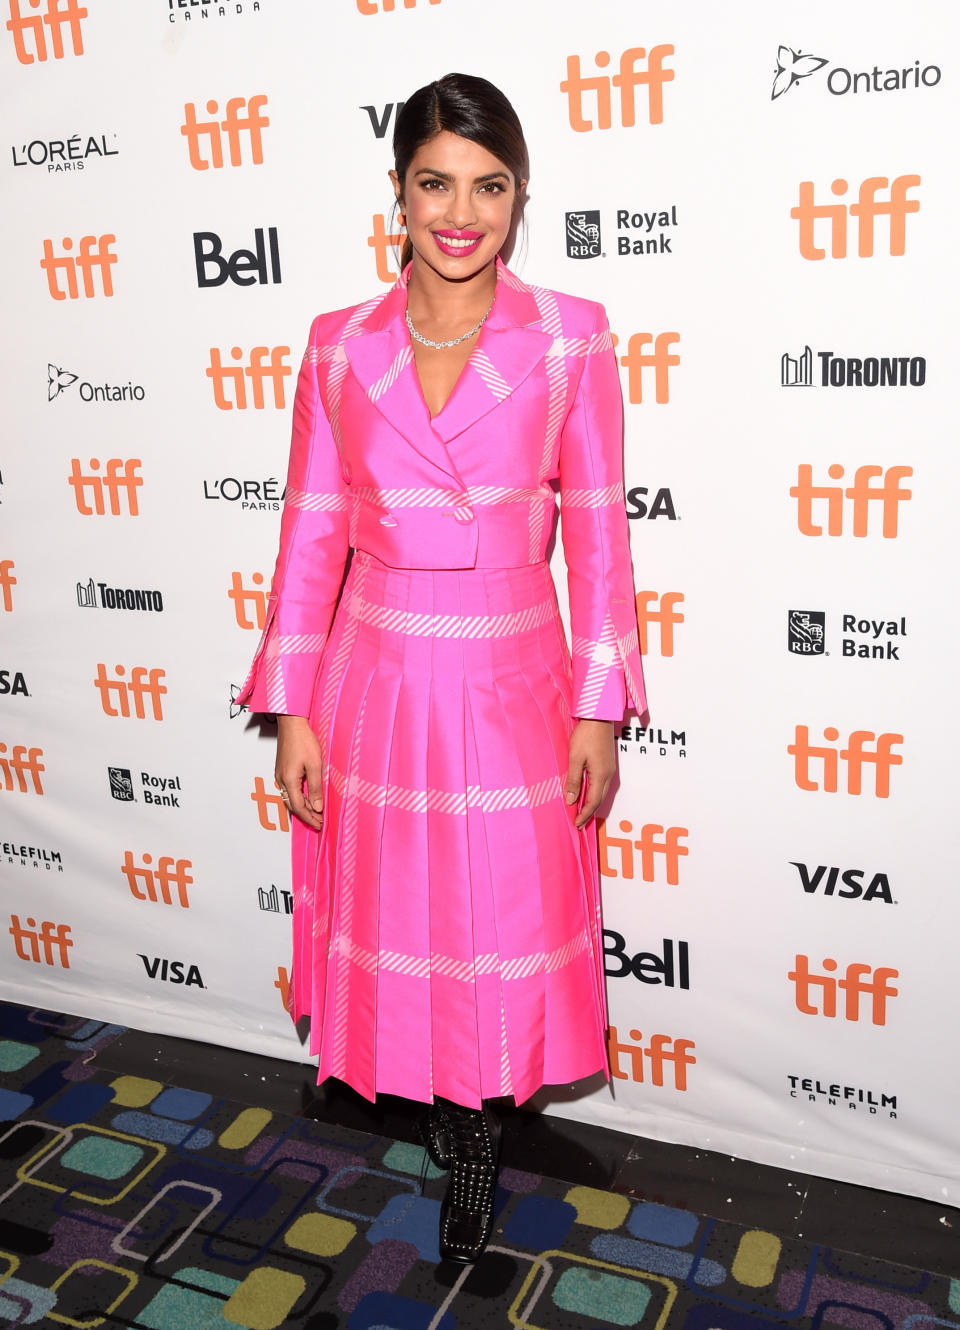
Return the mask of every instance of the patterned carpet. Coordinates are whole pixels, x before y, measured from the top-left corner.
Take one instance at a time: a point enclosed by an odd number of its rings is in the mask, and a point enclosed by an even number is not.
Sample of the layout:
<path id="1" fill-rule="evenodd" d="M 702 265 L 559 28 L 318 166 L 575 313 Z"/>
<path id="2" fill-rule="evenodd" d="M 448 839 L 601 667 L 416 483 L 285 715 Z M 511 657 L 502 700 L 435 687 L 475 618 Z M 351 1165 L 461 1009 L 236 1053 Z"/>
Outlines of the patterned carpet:
<path id="1" fill-rule="evenodd" d="M 840 1326 L 855 1330 L 932 1330 L 933 1326 L 960 1326 L 960 1281 L 736 1226 L 704 1215 L 504 1168 L 494 1237 L 486 1255 L 472 1268 L 439 1263 L 436 1234 L 443 1180 L 431 1166 L 421 1195 L 422 1150 L 408 1144 L 277 1113 L 154 1080 L 98 1070 L 96 1054 L 121 1033 L 119 1027 L 0 1004 L 0 1326 L 145 1327 L 154 1330 L 297 1327 L 306 1330 L 449 1330 L 459 1327 L 515 1326 L 516 1330 L 597 1330 L 614 1325 L 655 1330 L 762 1330 L 767 1326 Z"/>

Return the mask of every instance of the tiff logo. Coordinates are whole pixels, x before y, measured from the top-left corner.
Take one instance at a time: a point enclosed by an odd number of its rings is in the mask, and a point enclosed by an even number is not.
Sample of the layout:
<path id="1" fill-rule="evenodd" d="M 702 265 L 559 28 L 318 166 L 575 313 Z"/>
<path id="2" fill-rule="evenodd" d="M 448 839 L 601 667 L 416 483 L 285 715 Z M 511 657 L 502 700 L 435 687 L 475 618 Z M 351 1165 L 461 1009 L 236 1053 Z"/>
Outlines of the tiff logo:
<path id="1" fill-rule="evenodd" d="M 110 249 L 116 241 L 116 234 L 106 233 L 100 236 L 88 235 L 81 237 L 77 257 L 72 256 L 74 242 L 71 237 L 62 237 L 61 244 L 64 254 L 58 257 L 54 253 L 53 241 L 47 237 L 43 242 L 44 256 L 39 263 L 47 276 L 49 295 L 57 301 L 78 299 L 80 295 L 77 270 L 81 273 L 84 298 L 92 298 L 98 293 L 94 273 L 99 272 L 100 289 L 105 297 L 113 297 L 112 266 L 117 263 L 117 254 Z M 60 273 L 66 278 L 66 290 L 61 286 L 59 278 Z"/>
<path id="2" fill-rule="evenodd" d="M 659 626 L 660 646 L 660 654 L 665 657 L 672 657 L 674 652 L 674 626 L 685 621 L 682 613 L 678 612 L 676 607 L 684 602 L 684 593 L 674 592 L 665 592 L 660 595 L 653 591 L 641 591 L 636 594 L 636 601 L 640 650 L 642 654 L 650 654 L 649 627 L 653 623 Z"/>
<path id="3" fill-rule="evenodd" d="M 811 973 L 809 957 L 797 953 L 794 968 L 787 976 L 795 985 L 795 1003 L 798 1010 L 804 1014 L 836 1018 L 838 1014 L 838 989 L 845 994 L 843 1018 L 852 1023 L 860 1020 L 861 997 L 869 995 L 871 1020 L 874 1025 L 886 1024 L 887 999 L 898 996 L 899 990 L 889 985 L 890 981 L 899 977 L 899 970 L 888 967 L 872 968 L 869 964 L 853 962 L 847 965 L 844 978 L 836 979 L 834 975 L 839 963 L 833 958 L 825 958 L 822 963 L 825 974 Z M 812 989 L 821 989 L 821 1007 L 815 1006 Z"/>
<path id="4" fill-rule="evenodd" d="M 265 627 L 267 611 L 268 591 L 263 589 L 264 577 L 259 571 L 252 574 L 251 578 L 255 589 L 249 590 L 244 586 L 241 573 L 234 571 L 232 575 L 232 585 L 226 594 L 234 603 L 237 626 L 243 629 L 261 630 Z M 249 604 L 253 606 L 255 619 L 251 620 L 245 608 Z"/>
<path id="5" fill-rule="evenodd" d="M 190 165 L 196 170 L 219 169 L 224 167 L 224 137 L 227 143 L 230 165 L 234 167 L 243 165 L 243 136 L 247 136 L 250 152 L 250 163 L 258 165 L 263 163 L 262 130 L 270 125 L 270 119 L 262 113 L 268 102 L 267 95 L 259 94 L 249 98 L 235 97 L 227 100 L 223 120 L 217 119 L 220 104 L 215 100 L 206 101 L 206 113 L 214 119 L 198 120 L 196 103 L 185 103 L 184 108 L 184 121 L 179 131 L 187 140 Z M 202 150 L 201 140 L 206 140 Z"/>
<path id="6" fill-rule="evenodd" d="M 869 177 L 859 187 L 858 202 L 851 204 L 815 204 L 814 199 L 814 181 L 804 181 L 799 184 L 799 203 L 791 209 L 790 216 L 797 220 L 800 255 L 806 260 L 823 260 L 827 252 L 815 243 L 816 222 L 829 219 L 831 257 L 837 259 L 847 258 L 847 215 L 857 218 L 858 257 L 874 257 L 875 231 L 875 218 L 880 215 L 889 217 L 889 256 L 902 256 L 905 251 L 905 234 L 906 214 L 919 211 L 920 201 L 907 198 L 907 191 L 921 183 L 921 176 L 912 174 L 895 177 L 892 182 L 886 177 Z M 838 197 L 847 194 L 848 182 L 839 177 L 831 183 L 831 192 Z M 877 192 L 889 188 L 889 200 L 877 200 Z"/>
<path id="7" fill-rule="evenodd" d="M 797 484 L 789 489 L 790 496 L 797 500 L 797 518 L 799 531 L 806 536 L 817 537 L 824 534 L 824 528 L 813 521 L 813 505 L 815 500 L 827 501 L 827 536 L 841 537 L 844 526 L 844 498 L 850 501 L 853 537 L 863 538 L 868 536 L 870 504 L 879 504 L 881 509 L 881 536 L 890 540 L 897 537 L 900 504 L 912 498 L 912 491 L 901 488 L 900 481 L 913 475 L 913 467 L 893 466 L 885 470 L 882 466 L 866 465 L 857 467 L 852 486 L 813 484 L 813 467 L 809 464 L 799 464 Z M 828 475 L 835 480 L 841 480 L 845 473 L 843 465 L 833 464 L 828 467 Z M 881 486 L 871 486 L 871 480 L 882 476 Z"/>
<path id="8" fill-rule="evenodd" d="M 0 560 L 0 605 L 5 612 L 12 612 L 13 606 L 12 587 L 17 584 L 17 578 L 12 574 L 16 564 L 10 559 Z"/>
<path id="9" fill-rule="evenodd" d="M 21 10 L 22 0 L 9 0 L 10 17 L 5 25 L 12 35 L 18 61 L 23 64 L 47 61 L 49 57 L 45 27 L 49 30 L 50 48 L 54 59 L 63 59 L 66 53 L 63 28 L 68 27 L 73 56 L 80 56 L 84 53 L 81 21 L 88 16 L 88 11 L 74 0 L 46 0 L 46 12 L 25 17 Z M 29 8 L 38 9 L 43 0 L 28 0 Z M 28 50 L 26 38 L 30 34 L 33 50 Z"/>
<path id="10" fill-rule="evenodd" d="M 785 387 L 796 386 L 808 387 L 813 386 L 813 356 L 811 348 L 807 345 L 802 353 L 796 357 L 790 357 L 788 353 L 784 353 L 781 358 L 781 385 Z"/>
<path id="11" fill-rule="evenodd" d="M 125 680 L 126 668 L 119 664 L 115 666 L 115 679 L 108 678 L 106 665 L 98 661 L 97 674 L 94 683 L 99 692 L 103 711 L 109 717 L 131 718 L 131 696 L 133 700 L 133 713 L 137 719 L 147 719 L 146 703 L 149 698 L 152 718 L 158 721 L 163 720 L 162 697 L 168 691 L 163 682 L 166 671 L 157 668 L 149 669 L 139 666 L 133 668 L 129 683 Z"/>
<path id="12" fill-rule="evenodd" d="M 278 410 L 286 407 L 284 379 L 293 373 L 285 358 L 290 354 L 290 346 L 256 346 L 251 348 L 249 363 L 232 366 L 223 364 L 220 348 L 210 348 L 210 362 L 204 373 L 211 381 L 216 406 L 222 410 L 245 410 L 250 405 L 259 411 L 265 408 L 265 383 L 269 380 L 272 390 L 272 405 Z M 233 361 L 242 361 L 244 353 L 240 347 L 234 345 L 229 353 Z M 248 402 L 246 382 L 249 378 L 253 399 Z M 232 396 L 228 396 L 228 389 L 232 389 Z"/>
<path id="13" fill-rule="evenodd" d="M 680 364 L 680 357 L 668 349 L 679 342 L 679 332 L 646 333 L 640 332 L 631 335 L 627 344 L 627 353 L 619 358 L 620 364 L 628 370 L 627 381 L 629 403 L 639 404 L 643 402 L 644 370 L 652 369 L 654 373 L 654 399 L 657 404 L 669 403 L 669 369 Z M 643 350 L 651 344 L 653 349 Z M 616 346 L 618 339 L 613 339 Z"/>
<path id="14" fill-rule="evenodd" d="M 12 914 L 9 932 L 13 938 L 16 955 L 22 960 L 70 969 L 68 951 L 74 944 L 70 937 L 71 926 L 44 921 L 38 926 L 34 918 L 28 917 L 22 925 L 18 915 Z"/>
<path id="15" fill-rule="evenodd" d="M 621 125 L 626 128 L 635 126 L 637 113 L 635 90 L 640 84 L 647 87 L 647 115 L 649 124 L 656 125 L 663 123 L 663 84 L 674 79 L 674 70 L 664 68 L 663 59 L 674 54 L 673 45 L 658 45 L 647 51 L 644 47 L 629 48 L 620 55 L 619 72 L 611 77 L 603 74 L 587 77 L 582 74 L 579 54 L 567 56 L 567 78 L 560 83 L 560 91 L 567 94 L 570 126 L 577 132 L 587 132 L 595 129 L 608 129 L 612 126 L 611 86 L 619 90 Z M 585 116 L 583 95 L 588 92 L 596 94 L 596 124 Z M 609 66 L 611 57 L 607 51 L 599 51 L 595 57 L 597 67 L 604 70 Z M 636 68 L 646 59 L 646 69 Z"/>
<path id="16" fill-rule="evenodd" d="M 44 754 L 43 749 L 36 747 L 27 748 L 23 745 L 15 745 L 9 758 L 5 756 L 8 750 L 5 743 L 0 742 L 0 777 L 2 777 L 4 791 L 9 792 L 16 790 L 23 793 L 29 793 L 27 778 L 29 776 L 33 792 L 42 796 L 44 792 L 40 774 L 46 769 L 40 760 Z"/>
<path id="17" fill-rule="evenodd" d="M 384 213 L 373 214 L 371 234 L 367 238 L 367 244 L 374 252 L 377 276 L 382 282 L 391 283 L 397 279 L 398 273 L 392 270 L 390 250 L 401 245 L 405 235 L 405 231 L 388 232 Z"/>
<path id="18" fill-rule="evenodd" d="M 627 820 L 619 821 L 619 830 L 627 835 L 621 837 L 611 836 L 608 831 L 606 818 L 597 818 L 599 869 L 602 876 L 633 880 L 635 876 L 634 848 L 639 852 L 641 879 L 645 882 L 656 881 L 656 856 L 662 856 L 667 885 L 679 885 L 679 859 L 689 855 L 688 847 L 680 842 L 690 834 L 685 827 L 665 827 L 659 824 L 644 824 L 638 839 L 631 839 L 633 824 Z M 612 849 L 618 852 L 619 867 L 615 867 L 611 858 Z"/>
<path id="19" fill-rule="evenodd" d="M 895 732 L 876 734 L 872 731 L 860 730 L 851 732 L 845 748 L 811 745 L 808 726 L 796 725 L 794 742 L 786 747 L 788 754 L 794 757 L 794 780 L 799 789 L 838 793 L 839 761 L 846 763 L 846 794 L 862 795 L 863 769 L 865 762 L 874 766 L 874 793 L 877 798 L 889 798 L 891 767 L 902 765 L 903 757 L 892 750 L 903 742 L 904 736 Z M 822 763 L 822 786 L 811 777 L 810 767 L 812 759 Z M 829 744 L 835 744 L 841 737 L 836 727 L 827 727 L 822 734 Z M 875 742 L 876 746 L 872 751 L 865 745 Z"/>
<path id="20" fill-rule="evenodd" d="M 155 902 L 161 900 L 168 905 L 173 904 L 173 892 L 175 888 L 179 905 L 189 909 L 188 886 L 193 885 L 193 878 L 188 875 L 193 863 L 187 859 L 174 859 L 170 856 L 161 856 L 155 869 L 150 866 L 153 861 L 149 853 L 142 854 L 140 866 L 135 863 L 133 852 L 126 850 L 121 868 L 133 896 L 139 900 Z"/>
<path id="21" fill-rule="evenodd" d="M 113 458 L 106 461 L 106 474 L 100 477 L 101 461 L 95 457 L 89 461 L 89 474 L 82 471 L 80 459 L 72 458 L 68 482 L 74 490 L 77 509 L 81 515 L 106 515 L 108 503 L 110 515 L 139 516 L 138 489 L 144 484 L 139 472 L 142 460 Z"/>
<path id="22" fill-rule="evenodd" d="M 612 1024 L 607 1031 L 607 1047 L 612 1077 L 619 1079 L 631 1079 L 635 1082 L 644 1083 L 644 1057 L 649 1065 L 650 1083 L 661 1088 L 665 1082 L 665 1066 L 672 1065 L 673 1085 L 679 1091 L 687 1090 L 687 1067 L 696 1063 L 696 1058 L 691 1055 L 695 1045 L 693 1040 L 682 1038 L 676 1039 L 660 1032 L 650 1036 L 646 1047 L 642 1045 L 643 1033 L 632 1028 L 628 1033 L 632 1043 L 620 1042 L 618 1028 Z M 623 1070 L 621 1054 L 626 1055 L 628 1070 Z"/>
<path id="23" fill-rule="evenodd" d="M 370 16 L 394 11 L 397 7 L 397 0 L 380 0 L 379 4 L 374 0 L 356 0 L 358 12 L 362 15 Z M 417 0 L 402 0 L 402 9 L 414 9 L 417 5 Z M 442 0 L 426 0 L 429 5 L 439 5 Z"/>
<path id="24" fill-rule="evenodd" d="M 284 1009 L 292 1014 L 292 990 L 289 974 L 285 966 L 278 966 L 277 973 L 278 978 L 274 981 L 274 985 L 279 991 Z"/>
<path id="25" fill-rule="evenodd" d="M 290 827 L 289 819 L 286 807 L 279 794 L 272 794 L 267 791 L 262 776 L 256 776 L 254 783 L 254 789 L 250 796 L 257 806 L 259 821 L 262 828 L 269 831 L 289 831 Z M 272 821 L 270 815 L 272 809 L 276 817 L 276 822 Z"/>

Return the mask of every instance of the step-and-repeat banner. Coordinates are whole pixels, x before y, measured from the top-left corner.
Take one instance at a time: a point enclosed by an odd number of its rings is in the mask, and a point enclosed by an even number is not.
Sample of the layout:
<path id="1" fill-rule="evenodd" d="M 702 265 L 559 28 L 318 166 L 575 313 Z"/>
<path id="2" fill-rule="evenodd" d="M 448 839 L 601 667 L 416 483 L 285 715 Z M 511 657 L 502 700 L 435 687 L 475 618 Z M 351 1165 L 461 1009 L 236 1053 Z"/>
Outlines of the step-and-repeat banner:
<path id="1" fill-rule="evenodd" d="M 544 1095 L 549 1112 L 955 1204 L 960 1180 L 951 992 L 960 909 L 955 893 L 954 667 L 960 636 L 947 602 L 959 467 L 947 426 L 956 354 L 948 286 L 957 214 L 955 12 L 934 0 L 846 7 L 826 2 L 685 6 L 534 0 L 2 0 L 0 118 L 4 196 L 3 440 L 0 455 L 0 841 L 4 919 L 0 995 L 18 1002 L 299 1060 L 304 1052 L 283 1006 L 289 966 L 288 820 L 273 781 L 273 729 L 234 703 L 263 623 L 280 519 L 294 382 L 312 316 L 385 291 L 399 271 L 388 174 L 396 109 L 415 87 L 452 69 L 486 75 L 510 95 L 526 128 L 533 162 L 525 229 L 510 264 L 527 280 L 604 301 L 616 339 L 626 411 L 625 469 L 639 620 L 653 710 L 619 733 L 620 785 L 598 833 L 604 889 L 612 1080 Z"/>

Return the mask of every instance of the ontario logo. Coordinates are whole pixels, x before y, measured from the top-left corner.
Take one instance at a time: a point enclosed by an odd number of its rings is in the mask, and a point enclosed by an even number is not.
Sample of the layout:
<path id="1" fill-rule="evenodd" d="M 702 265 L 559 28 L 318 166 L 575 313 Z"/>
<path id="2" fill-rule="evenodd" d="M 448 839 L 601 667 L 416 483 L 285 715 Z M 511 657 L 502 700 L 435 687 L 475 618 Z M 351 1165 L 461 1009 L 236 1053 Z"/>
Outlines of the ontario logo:
<path id="1" fill-rule="evenodd" d="M 830 68 L 824 85 L 829 93 L 835 96 L 917 90 L 934 87 L 941 81 L 942 73 L 940 67 L 934 64 L 921 65 L 920 60 L 914 60 L 912 65 L 882 69 L 876 64 L 870 69 L 854 70 L 838 63 Z M 828 65 L 828 59 L 781 44 L 777 53 L 771 96 L 773 101 L 788 93 L 811 76 L 818 73 Z"/>
<path id="2" fill-rule="evenodd" d="M 129 381 L 125 384 L 113 384 L 105 382 L 96 384 L 84 380 L 79 382 L 78 394 L 85 403 L 100 402 L 143 401 L 145 397 L 145 390 L 143 386 Z M 47 384 L 48 402 L 56 401 L 67 389 L 71 388 L 79 381 L 79 376 L 70 370 L 52 363 L 47 364 Z"/>

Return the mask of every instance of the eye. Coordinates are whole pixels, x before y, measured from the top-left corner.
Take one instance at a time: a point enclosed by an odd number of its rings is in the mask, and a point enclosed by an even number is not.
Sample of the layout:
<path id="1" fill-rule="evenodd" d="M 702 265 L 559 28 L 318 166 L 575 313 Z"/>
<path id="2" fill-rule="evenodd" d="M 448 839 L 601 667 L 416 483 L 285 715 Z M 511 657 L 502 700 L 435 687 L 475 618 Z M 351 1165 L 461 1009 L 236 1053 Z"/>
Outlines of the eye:
<path id="1" fill-rule="evenodd" d="M 438 189 L 442 189 L 444 186 L 444 182 L 436 178 L 430 178 L 420 182 L 422 188 L 432 192 L 434 186 Z"/>
<path id="2" fill-rule="evenodd" d="M 488 181 L 481 188 L 481 192 L 487 191 L 493 194 L 499 194 L 504 192 L 505 187 L 501 181 Z"/>

